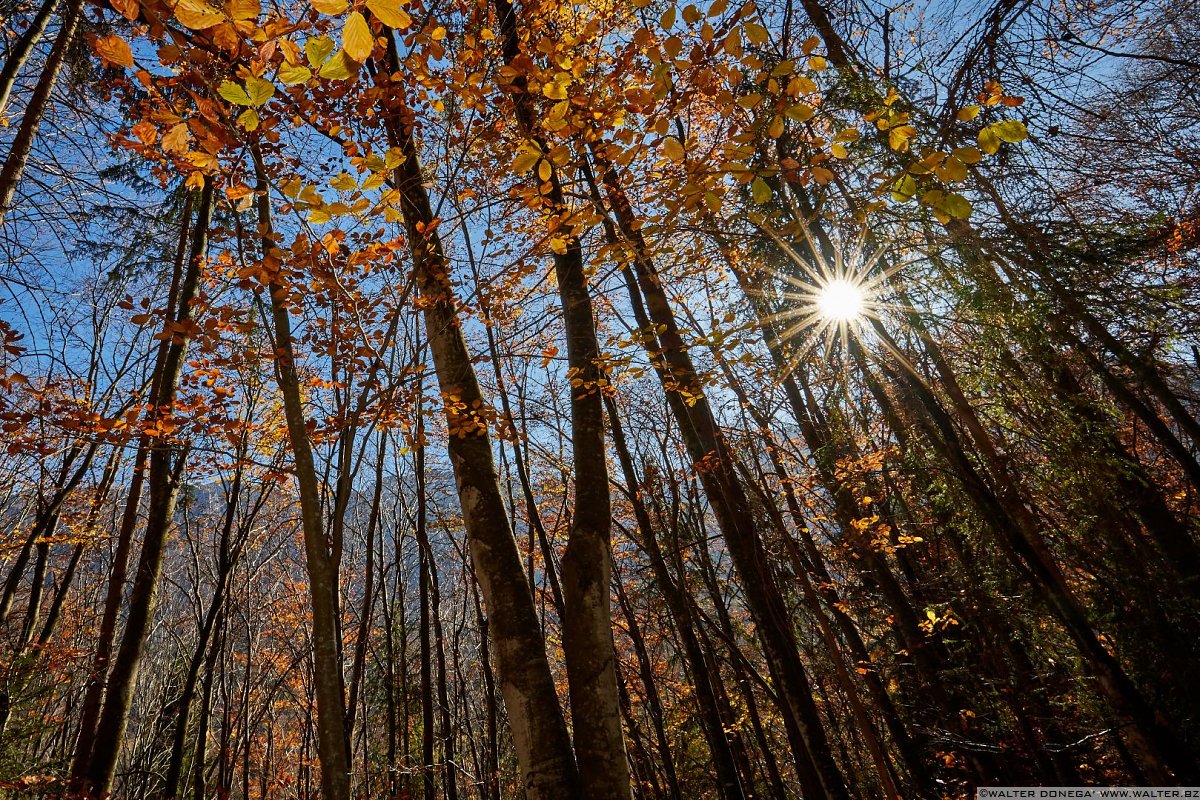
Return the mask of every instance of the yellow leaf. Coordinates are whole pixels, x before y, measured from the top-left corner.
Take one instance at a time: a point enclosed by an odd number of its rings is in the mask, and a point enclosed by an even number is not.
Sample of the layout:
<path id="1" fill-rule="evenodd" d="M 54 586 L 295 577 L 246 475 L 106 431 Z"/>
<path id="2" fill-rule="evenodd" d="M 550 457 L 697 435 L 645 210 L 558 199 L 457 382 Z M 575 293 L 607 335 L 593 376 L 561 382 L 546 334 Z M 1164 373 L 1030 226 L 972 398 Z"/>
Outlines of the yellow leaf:
<path id="1" fill-rule="evenodd" d="M 568 96 L 564 85 L 556 81 L 552 81 L 543 84 L 542 91 L 547 98 L 557 100 L 565 100 Z"/>
<path id="2" fill-rule="evenodd" d="M 386 26 L 396 29 L 403 29 L 409 27 L 412 23 L 411 16 L 403 9 L 400 0 L 368 0 L 366 4 L 367 9 Z"/>
<path id="3" fill-rule="evenodd" d="M 995 154 L 999 149 L 1002 142 L 990 126 L 980 130 L 977 137 L 979 148 L 983 153 L 990 155 Z"/>
<path id="4" fill-rule="evenodd" d="M 401 152 L 399 148 L 394 147 L 389 149 L 385 157 L 385 168 L 389 170 L 394 169 L 404 163 L 406 156 Z"/>
<path id="5" fill-rule="evenodd" d="M 104 63 L 131 68 L 134 66 L 134 60 L 129 45 L 117 35 L 110 35 L 102 38 L 97 38 L 93 43 L 93 49 L 102 59 Z"/>
<path id="6" fill-rule="evenodd" d="M 513 161 L 511 168 L 516 174 L 523 174 L 533 168 L 542 157 L 541 150 L 533 146 L 526 145 Z"/>
<path id="7" fill-rule="evenodd" d="M 917 134 L 916 129 L 912 126 L 906 125 L 902 125 L 890 129 L 888 132 L 888 141 L 890 147 L 898 152 L 906 152 L 909 148 L 909 140 Z"/>
<path id="8" fill-rule="evenodd" d="M 227 7 L 227 12 L 232 19 L 237 20 L 248 20 L 255 19 L 260 15 L 261 11 L 260 0 L 229 0 Z"/>
<path id="9" fill-rule="evenodd" d="M 951 155 L 965 164 L 973 164 L 977 163 L 981 160 L 982 155 L 978 149 L 974 147 L 961 147 L 955 149 Z"/>
<path id="10" fill-rule="evenodd" d="M 1020 120 L 1005 120 L 993 123 L 988 127 L 992 129 L 1000 140 L 1004 142 L 1013 143 L 1019 142 L 1025 140 L 1028 136 L 1028 132 L 1026 126 Z"/>
<path id="11" fill-rule="evenodd" d="M 918 187 L 916 180 L 909 174 L 905 174 L 892 186 L 892 197 L 898 202 L 907 202 L 916 194 Z"/>
<path id="12" fill-rule="evenodd" d="M 663 149 L 665 154 L 670 160 L 678 162 L 683 161 L 685 157 L 685 149 L 676 137 L 667 137 L 663 142 Z"/>
<path id="13" fill-rule="evenodd" d="M 333 80 L 344 80 L 352 77 L 357 73 L 358 63 L 353 60 L 342 50 L 338 50 L 321 68 L 318 73 L 321 77 Z"/>
<path id="14" fill-rule="evenodd" d="M 795 76 L 789 81 L 787 89 L 788 94 L 794 96 L 813 93 L 818 89 L 814 81 L 806 76 Z"/>
<path id="15" fill-rule="evenodd" d="M 338 15 L 345 11 L 348 5 L 347 0 L 311 0 L 311 4 L 314 9 L 322 14 L 333 16 Z"/>
<path id="16" fill-rule="evenodd" d="M 224 16 L 200 0 L 179 0 L 174 9 L 175 16 L 181 24 L 192 30 L 204 30 L 215 26 L 224 21 Z"/>
<path id="17" fill-rule="evenodd" d="M 773 193 L 768 184 L 760 177 L 756 177 L 751 185 L 752 197 L 755 203 L 759 205 L 763 205 L 771 200 Z"/>
<path id="18" fill-rule="evenodd" d="M 953 193 L 949 193 L 944 196 L 940 208 L 952 217 L 960 219 L 968 219 L 972 212 L 972 205 L 967 199 L 960 195 Z"/>
<path id="19" fill-rule="evenodd" d="M 343 29 L 343 50 L 351 59 L 359 63 L 365 62 L 370 56 L 375 44 L 374 38 L 367 23 L 361 13 L 355 11 L 348 16 Z"/>
<path id="20" fill-rule="evenodd" d="M 218 89 L 218 95 L 230 102 L 239 105 L 243 105 L 247 106 L 252 105 L 252 101 L 243 87 L 231 81 L 224 81 Z"/>
<path id="21" fill-rule="evenodd" d="M 343 172 L 331 179 L 330 184 L 333 188 L 345 191 L 353 190 L 357 188 L 357 182 L 349 173 Z"/>
<path id="22" fill-rule="evenodd" d="M 192 166 L 202 169 L 210 169 L 217 167 L 217 157 L 207 152 L 201 152 L 198 150 L 194 150 L 183 155 Z"/>
<path id="23" fill-rule="evenodd" d="M 270 81 L 256 77 L 250 77 L 246 79 L 246 93 L 252 106 L 258 107 L 263 105 L 275 95 L 276 88 Z"/>
<path id="24" fill-rule="evenodd" d="M 808 68 L 816 72 L 824 71 L 827 67 L 827 63 L 825 58 L 821 56 L 811 56 L 808 61 Z"/>
<path id="25" fill-rule="evenodd" d="M 744 26 L 744 31 L 747 39 L 754 45 L 764 45 L 769 39 L 769 33 L 766 28 L 761 25 L 754 23 L 746 23 Z"/>
<path id="26" fill-rule="evenodd" d="M 311 67 L 316 68 L 323 64 L 334 50 L 335 44 L 332 39 L 326 36 L 309 38 L 305 44 L 305 53 Z"/>
<path id="27" fill-rule="evenodd" d="M 544 181 L 549 181 L 553 173 L 553 168 L 549 161 L 543 159 L 538 166 L 538 175 L 540 180 Z"/>
<path id="28" fill-rule="evenodd" d="M 770 73 L 772 77 L 780 77 L 791 74 L 795 68 L 795 61 L 790 59 L 779 63 Z"/>
<path id="29" fill-rule="evenodd" d="M 830 151 L 835 158 L 844 159 L 848 157 L 848 149 L 842 143 L 836 143 L 831 146 Z"/>
<path id="30" fill-rule="evenodd" d="M 311 223 L 318 224 L 328 222 L 331 218 L 329 211 L 322 209 L 314 209 L 309 213 L 308 220 Z"/>
<path id="31" fill-rule="evenodd" d="M 977 105 L 973 105 L 962 108 L 957 112 L 956 117 L 959 121 L 969 121 L 974 119 L 980 112 L 980 106 Z"/>
<path id="32" fill-rule="evenodd" d="M 278 75 L 279 80 L 285 85 L 289 85 L 303 83 L 312 77 L 311 70 L 307 67 L 285 62 L 281 65 Z"/>
<path id="33" fill-rule="evenodd" d="M 799 103 L 786 108 L 784 112 L 788 118 L 801 122 L 806 122 L 814 116 L 814 111 L 813 107 L 805 103 Z"/>
<path id="34" fill-rule="evenodd" d="M 965 163 L 952 156 L 945 159 L 935 170 L 937 177 L 944 182 L 949 183 L 961 181 L 967 178 L 967 169 Z"/>
<path id="35" fill-rule="evenodd" d="M 250 108 L 242 112 L 237 119 L 237 123 L 246 131 L 253 131 L 259 126 L 260 120 L 258 114 L 254 109 Z"/>
<path id="36" fill-rule="evenodd" d="M 378 173 L 374 173 L 366 178 L 361 185 L 361 190 L 372 190 L 381 186 L 384 182 L 384 176 Z"/>

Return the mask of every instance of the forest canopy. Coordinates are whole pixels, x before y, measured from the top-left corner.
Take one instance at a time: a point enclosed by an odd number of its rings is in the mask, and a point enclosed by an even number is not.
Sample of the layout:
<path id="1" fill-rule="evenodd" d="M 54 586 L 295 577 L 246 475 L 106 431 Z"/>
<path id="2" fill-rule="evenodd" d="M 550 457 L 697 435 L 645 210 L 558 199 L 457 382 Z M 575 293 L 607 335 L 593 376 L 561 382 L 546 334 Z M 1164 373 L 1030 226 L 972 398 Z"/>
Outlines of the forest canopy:
<path id="1" fill-rule="evenodd" d="M 0 797 L 677 800 L 967 798 L 980 786 L 1200 785 L 1200 4 L 1194 0 L 746 0 L 3 0 L 0 20 Z"/>

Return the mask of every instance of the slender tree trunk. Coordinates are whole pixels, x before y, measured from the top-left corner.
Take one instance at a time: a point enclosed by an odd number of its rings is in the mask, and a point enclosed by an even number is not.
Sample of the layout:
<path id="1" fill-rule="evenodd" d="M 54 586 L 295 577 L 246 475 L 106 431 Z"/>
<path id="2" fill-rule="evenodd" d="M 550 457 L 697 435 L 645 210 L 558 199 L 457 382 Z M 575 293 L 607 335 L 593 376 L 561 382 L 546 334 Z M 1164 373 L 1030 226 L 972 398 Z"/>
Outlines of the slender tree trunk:
<path id="1" fill-rule="evenodd" d="M 574 511 L 562 564 L 563 612 L 563 643 L 574 730 L 574 743 L 584 794 L 592 800 L 627 800 L 630 796 L 630 781 L 623 734 L 612 628 L 611 595 L 611 505 L 604 438 L 602 394 L 605 384 L 579 232 L 570 223 L 571 210 L 565 201 L 557 167 L 547 159 L 550 170 L 546 215 L 549 235 L 563 237 L 565 243 L 555 251 L 554 259 L 565 328 L 571 391 L 571 437 L 574 460 Z M 518 78 L 502 83 L 513 104 L 518 124 L 525 135 L 536 139 L 544 153 L 550 149 L 537 133 L 535 109 L 524 77 L 518 71 Z M 511 65 L 522 55 L 515 10 L 508 0 L 494 0 L 507 65 Z"/>
<path id="2" fill-rule="evenodd" d="M 628 599 L 620 576 L 615 574 L 614 579 L 619 604 L 626 621 L 628 633 L 639 667 L 639 673 L 645 695 L 648 715 L 653 725 L 659 757 L 658 759 L 666 781 L 669 796 L 677 800 L 681 797 L 679 783 L 671 748 L 666 734 L 664 721 L 665 713 L 657 687 L 651 659 L 635 613 Z"/>
<path id="3" fill-rule="evenodd" d="M 839 800 L 848 796 L 841 770 L 834 759 L 814 701 L 806 670 L 801 662 L 786 603 L 775 580 L 746 495 L 734 465 L 735 457 L 715 419 L 645 241 L 615 169 L 600 157 L 598 147 L 593 147 L 593 154 L 602 165 L 601 178 L 623 239 L 632 247 L 637 287 L 629 287 L 643 344 L 659 374 L 669 402 L 744 587 L 748 607 L 755 622 L 772 676 L 776 684 L 800 782 L 806 794 Z M 645 299 L 645 311 L 638 294 Z"/>
<path id="4" fill-rule="evenodd" d="M 123 599 L 128 566 L 146 475 L 146 467 L 150 451 L 150 437 L 143 432 L 139 437 L 131 472 L 129 487 L 119 529 L 105 597 L 105 603 L 97 638 L 96 648 L 80 714 L 80 726 L 71 768 L 71 784 L 77 788 L 85 788 L 108 676 L 118 621 Z M 166 306 L 168 317 L 175 317 L 192 234 L 193 193 L 188 193 L 182 213 Z M 149 382 L 151 399 L 157 397 L 164 376 L 170 339 L 164 337 L 157 347 L 152 374 Z"/>
<path id="5" fill-rule="evenodd" d="M 190 711 L 201 669 L 216 622 L 222 613 L 229 590 L 231 574 L 236 565 L 231 539 L 243 482 L 244 447 L 240 447 L 235 457 L 237 466 L 231 483 L 226 512 L 220 535 L 217 584 L 202 621 L 197 641 L 180 694 L 175 700 L 175 721 L 170 758 L 163 788 L 163 797 L 170 800 L 177 797 L 182 776 Z"/>
<path id="6" fill-rule="evenodd" d="M 442 248 L 412 132 L 412 114 L 402 103 L 400 94 L 387 91 L 387 75 L 375 75 L 387 98 L 383 112 L 391 144 L 405 157 L 393 175 L 413 260 L 415 278 L 422 301 L 426 331 L 450 430 L 449 451 L 472 557 L 485 599 L 495 651 L 497 676 L 503 693 L 526 794 L 529 800 L 574 797 L 578 794 L 579 779 L 562 710 L 559 706 L 533 601 L 509 523 L 494 464 L 484 400 L 460 326 L 448 260 Z M 389 32 L 387 73 L 401 70 L 393 35 Z"/>
<path id="7" fill-rule="evenodd" d="M 83 0 L 65 0 L 61 23 L 57 37 L 44 65 L 42 72 L 26 106 L 22 120 L 0 172 L 0 224 L 11 208 L 17 186 L 23 174 L 39 128 L 68 52 L 74 39 L 82 13 Z"/>
<path id="8" fill-rule="evenodd" d="M 655 536 L 652 522 L 642 498 L 642 490 L 624 434 L 615 400 L 605 396 L 610 430 L 640 535 L 640 545 L 649 558 L 655 580 L 673 619 L 683 647 L 685 669 L 695 690 L 700 711 L 701 727 L 714 762 L 718 795 L 723 800 L 741 800 L 749 796 L 744 789 L 729 738 L 730 732 L 722 723 L 715 692 L 705 657 L 695 630 L 695 618 L 683 590 L 671 575 Z"/>
<path id="9" fill-rule="evenodd" d="M 376 591 L 376 559 L 375 536 L 380 520 L 383 485 L 383 465 L 387 450 L 387 433 L 382 436 L 376 463 L 375 480 L 365 539 L 367 547 L 362 608 L 356 640 L 347 704 L 346 723 L 347 750 L 353 752 L 349 745 L 355 724 L 356 708 L 365 669 L 368 644 L 373 626 Z"/>
<path id="10" fill-rule="evenodd" d="M 417 408 L 415 459 L 415 483 L 416 517 L 414 531 L 418 546 L 418 582 L 420 669 L 419 678 L 420 682 L 422 763 L 421 771 L 424 800 L 436 800 L 435 761 L 435 699 L 433 687 L 433 652 L 431 616 L 438 610 L 432 604 L 431 573 L 433 568 L 427 528 L 427 497 L 425 483 L 424 430 L 422 416 L 424 409 L 419 397 Z"/>
<path id="11" fill-rule="evenodd" d="M 149 505 L 142 549 L 131 592 L 125 631 L 113 665 L 87 774 L 91 790 L 102 795 L 110 789 L 127 723 L 138 673 L 155 606 L 159 579 L 167 538 L 173 519 L 186 452 L 161 436 L 149 444 Z M 201 195 L 187 263 L 169 333 L 170 338 L 152 411 L 151 423 L 170 425 L 185 355 L 194 325 L 191 303 L 199 288 L 207 246 L 209 224 L 212 213 L 213 184 L 206 180 Z"/>
<path id="12" fill-rule="evenodd" d="M 291 332 L 289 288 L 274 280 L 269 286 L 274 333 L 276 378 L 282 395 L 299 494 L 312 615 L 314 676 L 317 705 L 317 738 L 323 796 L 327 800 L 350 800 L 350 771 L 345 732 L 345 714 L 338 611 L 338 573 L 324 535 L 319 484 L 309 437 Z M 269 185 L 261 154 L 254 150 L 255 170 L 260 192 L 257 198 L 259 229 L 263 236 L 262 255 L 264 260 L 279 258 L 270 215 Z"/>
<path id="13" fill-rule="evenodd" d="M 63 504 L 89 470 L 99 443 L 93 442 L 85 452 L 81 444 L 74 445 L 63 460 L 62 471 L 50 501 L 40 510 L 20 551 L 10 567 L 0 602 L 0 624 L 6 622 L 12 610 L 12 605 L 30 557 L 42 544 L 41 540 L 51 537 L 58 525 Z M 82 451 L 84 460 L 70 473 L 70 469 Z"/>
<path id="14" fill-rule="evenodd" d="M 3 67 L 0 71 L 0 115 L 3 115 L 7 108 L 21 70 L 27 62 L 34 48 L 43 36 L 59 0 L 43 0 L 42 4 L 26 29 L 12 46 Z"/>

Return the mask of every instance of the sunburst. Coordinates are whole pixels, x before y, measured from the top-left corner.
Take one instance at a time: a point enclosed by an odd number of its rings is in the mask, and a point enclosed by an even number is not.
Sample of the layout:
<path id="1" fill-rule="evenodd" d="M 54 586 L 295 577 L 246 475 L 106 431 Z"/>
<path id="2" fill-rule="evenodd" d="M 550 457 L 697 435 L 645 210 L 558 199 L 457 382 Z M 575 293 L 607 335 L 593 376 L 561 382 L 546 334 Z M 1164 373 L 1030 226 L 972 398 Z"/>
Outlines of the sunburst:
<path id="1" fill-rule="evenodd" d="M 784 375 L 788 374 L 820 344 L 824 344 L 826 357 L 832 359 L 841 347 L 843 353 L 852 340 L 860 340 L 881 324 L 884 310 L 901 311 L 911 310 L 888 299 L 888 279 L 907 263 L 895 260 L 887 263 L 888 248 L 882 246 L 867 252 L 865 229 L 842 248 L 826 239 L 818 241 L 804 224 L 799 225 L 807 245 L 805 256 L 801 256 L 790 243 L 767 224 L 759 222 L 759 226 L 791 261 L 792 268 L 769 270 L 787 286 L 771 296 L 783 307 L 768 318 L 775 330 L 775 345 L 791 349 Z"/>

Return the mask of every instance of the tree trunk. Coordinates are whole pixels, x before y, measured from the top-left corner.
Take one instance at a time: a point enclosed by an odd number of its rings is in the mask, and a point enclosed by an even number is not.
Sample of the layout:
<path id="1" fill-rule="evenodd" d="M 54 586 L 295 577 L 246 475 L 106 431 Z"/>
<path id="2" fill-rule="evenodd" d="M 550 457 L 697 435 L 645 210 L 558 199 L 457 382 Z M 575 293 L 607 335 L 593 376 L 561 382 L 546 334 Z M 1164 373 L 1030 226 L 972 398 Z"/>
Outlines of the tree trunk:
<path id="1" fill-rule="evenodd" d="M 20 126 L 12 142 L 9 153 L 0 171 L 0 223 L 2 223 L 11 207 L 17 186 L 24 171 L 40 125 L 67 54 L 74 39 L 82 13 L 83 0 L 66 0 L 58 35 L 43 67 L 42 72 L 25 109 Z"/>
<path id="2" fill-rule="evenodd" d="M 393 179 L 398 191 L 431 352 L 450 430 L 449 452 L 473 560 L 485 600 L 495 651 L 496 667 L 528 800 L 578 796 L 579 779 L 567 729 L 557 698 L 536 611 L 507 516 L 493 460 L 485 403 L 461 329 L 448 261 L 442 248 L 413 136 L 411 113 L 402 103 L 400 94 L 387 91 L 387 75 L 375 76 L 386 96 L 384 116 L 390 142 L 406 159 L 395 169 Z M 387 72 L 401 70 L 393 36 L 389 33 Z"/>
<path id="3" fill-rule="evenodd" d="M 621 723 L 621 711 L 612 628 L 611 591 L 611 503 L 604 438 L 602 394 L 605 384 L 579 232 L 572 227 L 557 167 L 547 159 L 550 168 L 545 215 L 549 236 L 561 236 L 565 243 L 555 251 L 554 260 L 565 329 L 571 392 L 571 438 L 574 461 L 574 508 L 561 574 L 564 604 L 563 640 L 572 715 L 575 751 L 585 795 L 593 800 L 629 800 L 630 780 Z M 535 111 L 525 78 L 518 71 L 518 77 L 501 85 L 511 98 L 519 128 L 546 152 L 550 149 L 537 132 Z M 507 65 L 512 65 L 521 55 L 515 8 L 506 0 L 494 0 Z"/>
<path id="4" fill-rule="evenodd" d="M 324 535 L 319 482 L 309 437 L 291 332 L 289 289 L 276 279 L 269 286 L 274 334 L 276 378 L 282 395 L 300 500 L 302 525 L 312 611 L 314 680 L 317 704 L 317 738 L 323 797 L 327 800 L 350 800 L 349 756 L 346 745 L 344 696 L 338 612 L 338 573 Z M 278 248 L 271 223 L 269 185 L 261 154 L 257 149 L 253 151 L 258 189 L 257 206 L 262 243 L 262 259 L 279 261 Z"/>
<path id="5" fill-rule="evenodd" d="M 20 71 L 25 65 L 35 46 L 42 38 L 59 0 L 44 0 L 29 26 L 12 46 L 3 67 L 0 71 L 0 117 L 6 111 Z"/>
<path id="6" fill-rule="evenodd" d="M 104 794 L 110 789 L 131 706 L 138 673 L 153 614 L 167 537 L 172 524 L 186 452 L 174 445 L 162 435 L 150 442 L 148 479 L 149 505 L 142 548 L 132 587 L 125 631 L 113 665 L 103 709 L 100 715 L 87 777 L 92 792 Z M 151 412 L 151 423 L 170 426 L 184 359 L 194 325 L 191 303 L 199 287 L 207 245 L 208 229 L 212 214 L 213 185 L 207 179 L 201 194 L 188 257 L 174 315 L 167 330 L 169 342 Z"/>
<path id="7" fill-rule="evenodd" d="M 844 779 L 830 749 L 799 654 L 786 603 L 773 575 L 746 495 L 734 465 L 735 456 L 717 424 L 644 239 L 614 167 L 605 162 L 596 146 L 592 153 L 602 166 L 601 178 L 622 236 L 633 249 L 637 288 L 629 287 L 635 311 L 643 307 L 635 292 L 645 299 L 645 308 L 637 320 L 643 345 L 654 364 L 710 503 L 744 587 L 747 605 L 755 622 L 770 671 L 775 680 L 801 786 L 807 795 L 838 800 L 848 797 Z"/>

